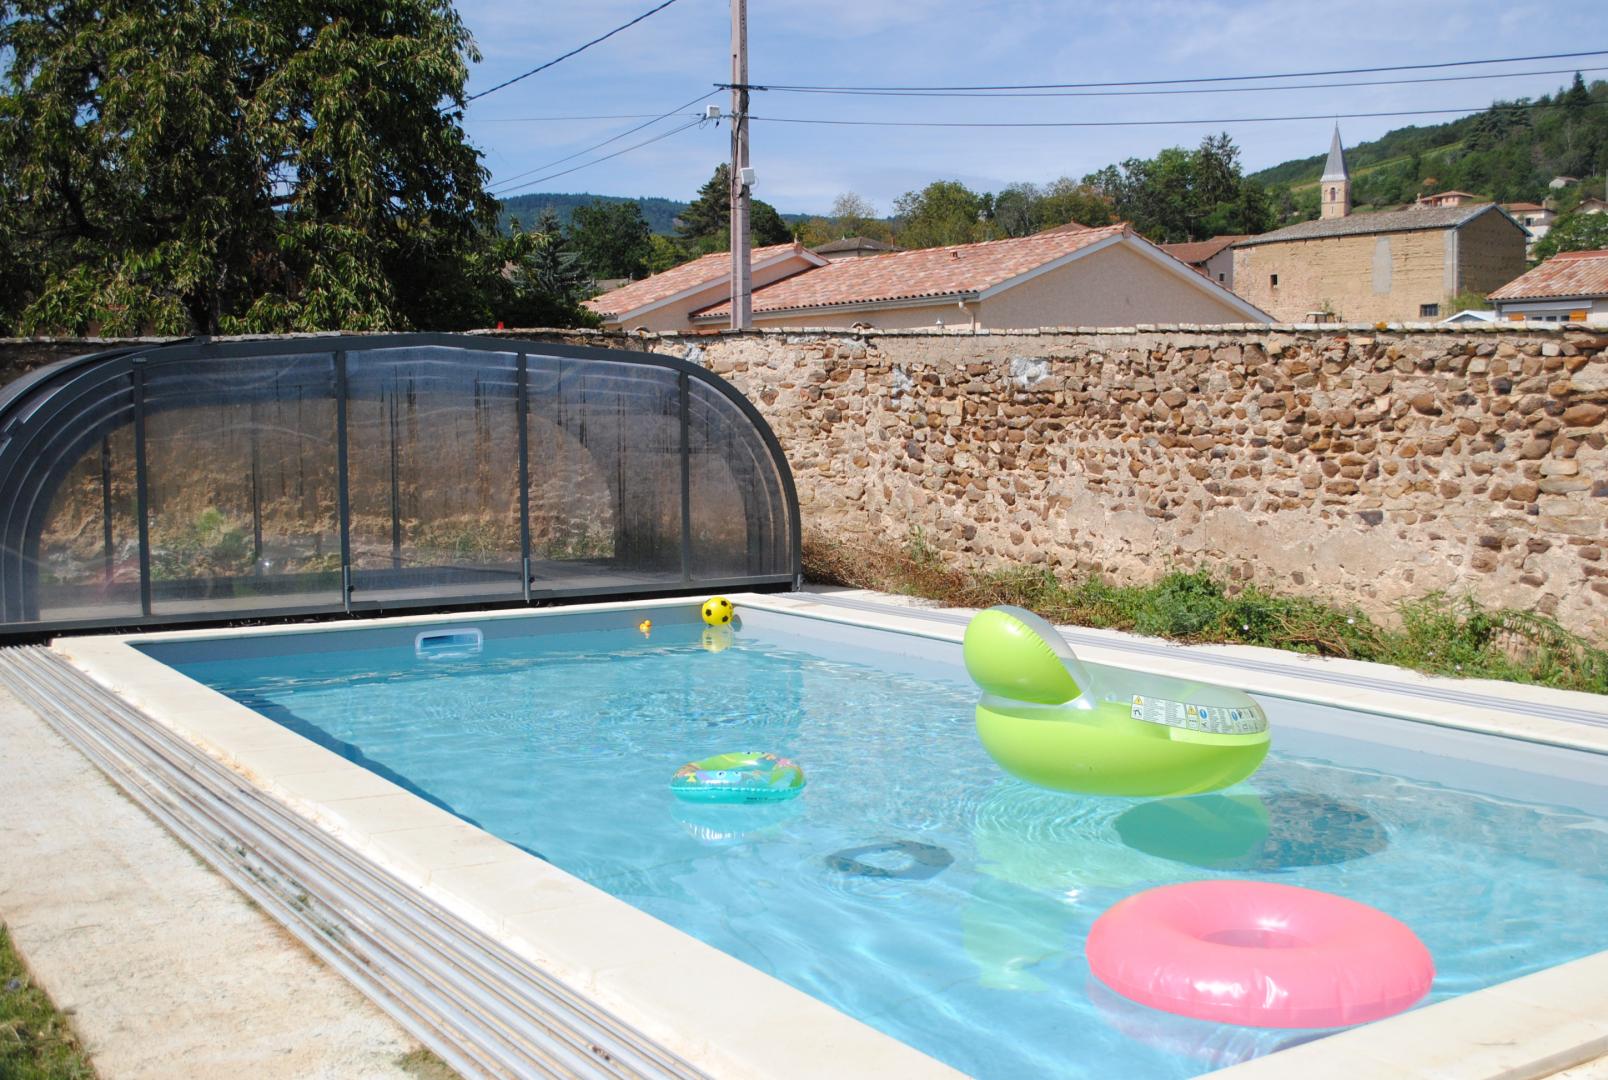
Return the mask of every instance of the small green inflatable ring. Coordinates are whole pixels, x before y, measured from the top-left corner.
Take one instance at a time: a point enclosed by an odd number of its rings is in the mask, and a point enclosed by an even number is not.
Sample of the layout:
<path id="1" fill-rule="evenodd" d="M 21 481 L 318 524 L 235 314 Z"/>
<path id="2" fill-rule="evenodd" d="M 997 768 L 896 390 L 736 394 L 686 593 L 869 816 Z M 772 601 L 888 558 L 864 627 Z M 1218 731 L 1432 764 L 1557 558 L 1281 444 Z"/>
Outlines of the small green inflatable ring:
<path id="1" fill-rule="evenodd" d="M 730 803 L 743 804 L 779 802 L 794 798 L 802 792 L 806 783 L 803 771 L 794 761 L 770 753 L 754 752 L 740 752 L 716 755 L 681 766 L 669 782 L 672 793 L 681 800 L 697 803 Z"/>
<path id="2" fill-rule="evenodd" d="M 1051 625 L 1025 609 L 1001 606 L 981 612 L 966 627 L 963 649 L 968 672 L 985 692 L 976 709 L 977 732 L 986 750 L 1005 770 L 1023 780 L 1052 789 L 1090 794 L 1138 797 L 1196 794 L 1221 789 L 1248 777 L 1257 769 L 1270 749 L 1266 718 L 1259 706 L 1239 690 L 1160 675 L 1105 669 L 1096 680 Z"/>

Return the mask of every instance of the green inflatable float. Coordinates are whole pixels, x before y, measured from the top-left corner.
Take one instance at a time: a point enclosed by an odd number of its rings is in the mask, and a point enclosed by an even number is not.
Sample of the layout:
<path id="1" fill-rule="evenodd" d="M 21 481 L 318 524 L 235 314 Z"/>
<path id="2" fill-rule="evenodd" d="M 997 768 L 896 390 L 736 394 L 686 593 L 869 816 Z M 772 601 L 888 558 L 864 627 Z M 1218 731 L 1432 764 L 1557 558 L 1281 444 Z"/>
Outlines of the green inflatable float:
<path id="1" fill-rule="evenodd" d="M 1253 774 L 1269 751 L 1266 714 L 1246 694 L 1232 689 L 1165 676 L 1106 668 L 1093 676 L 1049 623 L 1025 609 L 1003 605 L 980 612 L 967 625 L 963 648 L 967 671 L 984 692 L 976 711 L 977 730 L 984 747 L 1003 768 L 1020 779 L 1052 789 L 1090 794 L 1137 797 L 1195 794 L 1224 788 Z"/>

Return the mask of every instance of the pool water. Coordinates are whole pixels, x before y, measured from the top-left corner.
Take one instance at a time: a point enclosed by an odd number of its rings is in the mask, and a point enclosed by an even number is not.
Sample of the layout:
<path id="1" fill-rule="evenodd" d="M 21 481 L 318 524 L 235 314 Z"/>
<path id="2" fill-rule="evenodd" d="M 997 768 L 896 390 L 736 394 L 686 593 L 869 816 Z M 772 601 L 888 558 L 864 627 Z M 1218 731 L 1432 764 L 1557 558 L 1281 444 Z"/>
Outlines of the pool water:
<path id="1" fill-rule="evenodd" d="M 875 651 L 825 648 L 767 624 L 742 630 L 723 651 L 706 650 L 696 625 L 489 638 L 481 654 L 423 660 L 409 647 L 171 662 L 183 672 L 358 761 L 627 902 L 957 1068 L 978 1077 L 1068 1076 L 1187 1077 L 1324 1034 L 1241 1028 L 1179 1018 L 1124 1001 L 1093 982 L 1082 954 L 1091 922 L 1117 900 L 1155 885 L 1223 876 L 1267 880 L 1328 890 L 1377 907 L 1406 922 L 1430 948 L 1439 970 L 1429 1002 L 1466 993 L 1608 947 L 1608 821 L 1592 813 L 1408 779 L 1346 762 L 1356 754 L 1304 738 L 1300 758 L 1279 751 L 1280 703 L 1268 703 L 1275 749 L 1252 780 L 1219 795 L 1167 800 L 1084 798 L 1038 789 L 1004 775 L 979 747 L 971 716 L 977 694 L 958 665 L 908 658 L 881 664 Z M 692 806 L 673 799 L 667 782 L 681 763 L 732 750 L 772 750 L 802 764 L 809 786 L 798 800 L 771 806 Z"/>

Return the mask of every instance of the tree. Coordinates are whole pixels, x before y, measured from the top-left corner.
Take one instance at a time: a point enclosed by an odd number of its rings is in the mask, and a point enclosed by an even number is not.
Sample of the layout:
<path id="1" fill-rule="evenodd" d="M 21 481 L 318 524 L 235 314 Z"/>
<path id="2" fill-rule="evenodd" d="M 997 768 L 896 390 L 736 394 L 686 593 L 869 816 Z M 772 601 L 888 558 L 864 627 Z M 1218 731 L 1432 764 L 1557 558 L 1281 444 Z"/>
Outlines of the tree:
<path id="1" fill-rule="evenodd" d="M 844 192 L 836 197 L 831 207 L 830 216 L 843 237 L 865 236 L 872 227 L 882 225 L 877 220 L 876 210 L 870 202 L 854 192 Z"/>
<path id="2" fill-rule="evenodd" d="M 1130 159 L 1085 177 L 1085 184 L 1113 203 L 1117 216 L 1132 223 L 1138 231 L 1159 244 L 1207 239 L 1223 233 L 1251 233 L 1265 231 L 1275 221 L 1273 209 L 1261 184 L 1243 177 L 1237 149 L 1227 134 L 1206 137 L 1194 151 L 1176 147 L 1163 150 L 1154 159 Z"/>
<path id="3" fill-rule="evenodd" d="M 542 211 L 535 228 L 525 231 L 515 219 L 507 235 L 499 237 L 493 251 L 500 268 L 492 300 L 494 317 L 507 326 L 525 327 L 598 325 L 597 317 L 577 304 L 592 282 L 577 252 L 570 247 L 553 208 Z"/>
<path id="4" fill-rule="evenodd" d="M 716 167 L 712 176 L 699 190 L 696 198 L 678 218 L 676 225 L 678 237 L 684 241 L 693 254 L 706 254 L 730 249 L 730 176 L 729 165 L 722 163 Z M 791 230 L 773 206 L 753 198 L 750 202 L 750 242 L 756 246 L 789 242 L 792 238 Z"/>
<path id="5" fill-rule="evenodd" d="M 1562 252 L 1584 250 L 1608 249 L 1608 213 L 1585 213 L 1575 212 L 1556 222 L 1542 239 L 1536 243 L 1533 254 L 1536 258 L 1544 260 Z"/>
<path id="6" fill-rule="evenodd" d="M 461 327 L 485 323 L 506 287 L 493 230 L 496 203 L 484 192 L 485 173 L 459 122 L 468 63 L 478 58 L 465 26 L 446 0 L 307 3 L 290 0 L 192 0 L 181 5 L 135 0 L 106 5 L 0 0 L 0 185 L 8 210 L 0 216 L 2 261 L 27 267 L 18 288 L 9 277 L 0 300 L 0 320 L 28 332 L 159 333 Z"/>
<path id="7" fill-rule="evenodd" d="M 569 239 L 581 261 L 594 278 L 637 278 L 646 274 L 652 249 L 650 228 L 637 203 L 594 201 L 575 208 L 571 213 Z"/>
<path id="8" fill-rule="evenodd" d="M 1038 226 L 1041 230 L 1074 222 L 1093 227 L 1111 224 L 1115 218 L 1112 201 L 1092 186 L 1074 181 L 1069 177 L 1061 177 L 1048 185 L 1043 191 L 1039 206 Z"/>
<path id="9" fill-rule="evenodd" d="M 984 198 L 957 181 L 935 181 L 919 191 L 908 192 L 895 200 L 895 215 L 898 220 L 897 237 L 900 244 L 910 249 L 968 243 L 984 238 L 983 216 L 985 208 Z"/>

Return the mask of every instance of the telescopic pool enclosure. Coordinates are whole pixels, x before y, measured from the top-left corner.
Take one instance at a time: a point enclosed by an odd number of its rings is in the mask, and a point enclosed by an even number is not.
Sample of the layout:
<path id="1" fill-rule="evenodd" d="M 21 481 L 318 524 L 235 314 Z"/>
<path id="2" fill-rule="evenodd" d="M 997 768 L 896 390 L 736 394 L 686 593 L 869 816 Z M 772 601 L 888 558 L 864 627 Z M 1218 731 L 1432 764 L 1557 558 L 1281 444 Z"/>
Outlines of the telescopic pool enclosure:
<path id="1" fill-rule="evenodd" d="M 0 634 L 523 602 L 572 597 L 797 586 L 800 517 L 790 471 L 774 435 L 752 404 L 722 379 L 688 362 L 662 355 L 473 336 L 413 334 L 187 342 L 97 353 L 39 369 L 0 391 Z"/>

